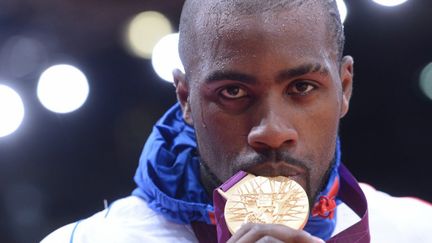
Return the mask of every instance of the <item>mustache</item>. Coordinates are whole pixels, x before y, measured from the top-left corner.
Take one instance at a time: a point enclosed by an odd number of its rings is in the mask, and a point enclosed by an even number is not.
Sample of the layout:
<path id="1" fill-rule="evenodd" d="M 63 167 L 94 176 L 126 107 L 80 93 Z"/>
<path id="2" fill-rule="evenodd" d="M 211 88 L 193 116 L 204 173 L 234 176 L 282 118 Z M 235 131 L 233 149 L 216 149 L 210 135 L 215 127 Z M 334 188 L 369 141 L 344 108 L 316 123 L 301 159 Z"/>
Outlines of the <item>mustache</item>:
<path id="1" fill-rule="evenodd" d="M 238 160 L 234 167 L 236 171 L 242 170 L 246 170 L 251 167 L 261 164 L 270 162 L 275 163 L 285 163 L 302 168 L 304 170 L 309 173 L 311 169 L 309 166 L 311 163 L 307 161 L 293 157 L 289 152 L 277 150 L 271 150 L 264 153 L 250 153 L 246 155 L 241 155 L 241 158 L 236 159 Z"/>

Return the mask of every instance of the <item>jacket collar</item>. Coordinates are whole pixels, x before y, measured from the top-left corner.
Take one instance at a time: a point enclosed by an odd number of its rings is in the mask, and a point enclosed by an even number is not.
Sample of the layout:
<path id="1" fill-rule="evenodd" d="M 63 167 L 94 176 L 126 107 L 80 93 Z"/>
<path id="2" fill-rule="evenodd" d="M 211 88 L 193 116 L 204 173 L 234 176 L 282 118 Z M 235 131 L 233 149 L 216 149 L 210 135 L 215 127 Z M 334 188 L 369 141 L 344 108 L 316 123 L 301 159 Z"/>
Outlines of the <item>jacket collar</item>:
<path id="1" fill-rule="evenodd" d="M 139 165 L 134 178 L 137 187 L 132 194 L 143 198 L 154 211 L 158 212 L 168 219 L 176 223 L 187 224 L 197 221 L 211 224 L 214 210 L 213 205 L 200 182 L 199 171 L 199 161 L 194 129 L 185 123 L 182 117 L 181 106 L 177 103 L 165 113 L 155 125 L 145 145 L 139 161 Z M 335 226 L 335 217 L 329 218 L 315 217 L 311 215 L 304 229 L 310 233 L 325 239 L 330 238 Z M 318 197 L 325 196 L 334 189 L 334 183 L 339 179 L 338 170 L 340 163 L 340 145 L 338 140 L 335 162 L 331 170 L 329 181 Z"/>

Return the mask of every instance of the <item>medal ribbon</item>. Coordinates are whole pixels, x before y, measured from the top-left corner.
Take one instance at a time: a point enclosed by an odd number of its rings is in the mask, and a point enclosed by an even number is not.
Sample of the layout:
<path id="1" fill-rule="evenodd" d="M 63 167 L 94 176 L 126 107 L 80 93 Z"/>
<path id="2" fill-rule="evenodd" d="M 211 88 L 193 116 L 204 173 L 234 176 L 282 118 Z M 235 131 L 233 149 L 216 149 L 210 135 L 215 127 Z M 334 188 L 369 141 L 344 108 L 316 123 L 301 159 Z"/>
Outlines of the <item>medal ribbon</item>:
<path id="1" fill-rule="evenodd" d="M 361 220 L 347 229 L 334 236 L 326 242 L 330 243 L 346 243 L 350 242 L 363 243 L 369 243 L 370 239 L 367 204 L 365 196 L 358 184 L 356 180 L 344 165 L 342 163 L 339 168 L 340 178 L 340 186 L 339 197 L 344 202 L 361 218 Z M 228 241 L 231 236 L 225 221 L 224 211 L 226 200 L 222 195 L 220 195 L 216 189 L 213 193 L 213 197 L 215 212 L 217 237 L 217 241 L 220 243 Z M 240 171 L 219 187 L 222 191 L 226 191 L 248 174 L 246 172 Z"/>

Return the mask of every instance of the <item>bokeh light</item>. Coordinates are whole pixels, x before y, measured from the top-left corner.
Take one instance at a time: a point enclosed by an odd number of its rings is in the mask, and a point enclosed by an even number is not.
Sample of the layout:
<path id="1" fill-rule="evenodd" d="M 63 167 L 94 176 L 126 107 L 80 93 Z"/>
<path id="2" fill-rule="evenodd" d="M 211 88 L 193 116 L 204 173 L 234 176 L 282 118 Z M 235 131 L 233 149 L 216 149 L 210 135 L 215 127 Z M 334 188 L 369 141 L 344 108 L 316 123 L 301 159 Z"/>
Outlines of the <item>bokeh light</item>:
<path id="1" fill-rule="evenodd" d="M 85 102 L 89 93 L 89 85 L 86 76 L 77 68 L 73 66 L 64 64 L 60 64 L 51 67 L 44 71 L 40 77 L 37 89 L 37 96 L 44 107 L 54 112 L 61 113 L 66 113 L 71 112 L 81 107 Z"/>
<path id="2" fill-rule="evenodd" d="M 38 71 L 41 64 L 45 63 L 47 56 L 46 49 L 44 45 L 39 41 L 35 38 L 17 35 L 9 38 L 2 46 L 0 53 L 0 71 L 3 75 L 7 75 L 16 79 L 21 79 L 26 76 L 34 73 Z"/>
<path id="3" fill-rule="evenodd" d="M 345 0 L 336 0 L 336 1 L 338 8 L 342 24 L 343 23 L 344 23 L 346 19 L 348 12 L 347 6 L 346 5 L 344 1 Z"/>
<path id="4" fill-rule="evenodd" d="M 426 96 L 427 97 L 432 100 L 432 63 L 430 63 L 424 67 L 420 74 L 420 83 L 419 81 L 420 88 L 422 91 Z"/>
<path id="5" fill-rule="evenodd" d="M 408 1 L 406 0 L 373 0 L 374 2 L 384 6 L 391 7 L 399 5 L 404 3 Z"/>
<path id="6" fill-rule="evenodd" d="M 129 23 L 126 34 L 126 38 L 127 44 L 130 50 L 136 55 L 143 58 L 149 59 L 151 58 L 153 49 L 157 42 L 163 37 L 172 32 L 172 28 L 169 20 L 162 14 L 158 12 L 152 11 L 147 11 L 139 14 L 134 17 Z"/>
<path id="7" fill-rule="evenodd" d="M 171 82 L 173 82 L 172 70 L 179 69 L 184 72 L 184 69 L 180 59 L 178 50 L 179 36 L 178 32 L 173 34 L 170 34 L 164 37 L 158 42 L 154 48 L 152 58 L 152 64 L 155 71 L 162 79 Z"/>
<path id="8" fill-rule="evenodd" d="M 0 137 L 4 137 L 11 134 L 17 130 L 21 124 L 24 118 L 24 106 L 21 98 L 16 91 L 9 87 L 5 85 L 0 84 Z"/>

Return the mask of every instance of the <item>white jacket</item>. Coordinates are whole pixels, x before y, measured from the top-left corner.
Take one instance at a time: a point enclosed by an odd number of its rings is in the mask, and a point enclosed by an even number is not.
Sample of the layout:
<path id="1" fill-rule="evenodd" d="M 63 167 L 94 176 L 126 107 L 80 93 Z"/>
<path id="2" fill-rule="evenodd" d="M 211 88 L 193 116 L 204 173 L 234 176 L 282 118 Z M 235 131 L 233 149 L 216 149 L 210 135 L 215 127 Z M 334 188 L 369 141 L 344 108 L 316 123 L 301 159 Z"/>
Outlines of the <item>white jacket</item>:
<path id="1" fill-rule="evenodd" d="M 148 242 L 166 243 L 198 242 L 190 225 L 183 225 L 170 222 L 147 206 L 146 202 L 136 196 L 130 196 L 116 201 L 108 208 L 86 219 L 65 226 L 55 231 L 42 240 L 41 243 L 119 243 L 137 243 Z M 432 205 L 413 198 L 397 198 L 376 190 L 370 186 L 365 184 L 360 185 L 366 196 L 368 203 L 371 242 L 378 243 L 432 243 Z M 344 204 L 340 204 L 337 209 L 337 221 L 334 235 L 358 221 L 359 217 Z"/>

